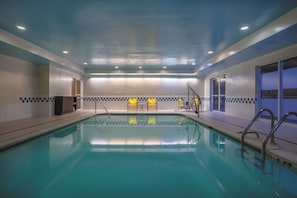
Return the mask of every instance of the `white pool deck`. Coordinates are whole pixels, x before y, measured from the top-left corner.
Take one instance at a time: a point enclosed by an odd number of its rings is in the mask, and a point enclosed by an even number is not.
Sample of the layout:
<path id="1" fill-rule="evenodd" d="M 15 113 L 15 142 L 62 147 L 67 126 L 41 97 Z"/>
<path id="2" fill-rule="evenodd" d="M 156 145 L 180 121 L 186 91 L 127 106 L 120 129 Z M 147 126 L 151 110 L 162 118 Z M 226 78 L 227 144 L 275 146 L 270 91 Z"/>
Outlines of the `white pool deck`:
<path id="1" fill-rule="evenodd" d="M 95 115 L 95 111 L 83 110 L 79 110 L 79 111 L 58 116 L 46 117 L 37 117 L 5 122 L 0 122 L 0 150 L 3 150 L 12 146 L 33 138 L 50 132 L 51 131 Z M 240 141 L 241 139 L 241 135 L 240 131 L 243 131 L 250 121 L 250 120 L 229 116 L 216 112 L 200 112 L 200 118 L 194 112 L 180 111 L 159 111 L 155 112 L 139 111 L 135 112 L 131 111 L 112 111 L 109 113 L 158 113 L 162 114 L 171 113 L 178 113 L 183 114 L 227 135 Z M 285 134 L 285 138 L 281 138 L 276 137 L 275 140 L 276 144 L 267 143 L 267 154 L 281 161 L 281 163 L 285 163 L 297 168 L 297 124 L 290 124 L 284 123 L 276 132 L 276 136 L 279 132 Z M 245 139 L 245 143 L 259 150 L 260 150 L 264 137 L 270 130 L 270 121 L 258 119 L 251 128 L 251 131 L 257 131 L 260 135 L 259 139 L 253 134 L 246 135 Z M 103 110 L 102 112 L 97 112 L 97 114 L 104 114 Z"/>

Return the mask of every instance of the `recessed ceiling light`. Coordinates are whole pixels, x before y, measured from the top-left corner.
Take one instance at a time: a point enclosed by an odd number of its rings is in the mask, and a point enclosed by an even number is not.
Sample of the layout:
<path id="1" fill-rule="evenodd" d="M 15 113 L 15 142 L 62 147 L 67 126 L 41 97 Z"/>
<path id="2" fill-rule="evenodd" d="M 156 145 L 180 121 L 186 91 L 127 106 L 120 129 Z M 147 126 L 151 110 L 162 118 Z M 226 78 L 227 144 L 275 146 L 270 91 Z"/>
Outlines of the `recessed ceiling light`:
<path id="1" fill-rule="evenodd" d="M 142 69 L 142 66 L 137 67 L 140 69 Z"/>
<path id="2" fill-rule="evenodd" d="M 235 51 L 231 51 L 230 50 L 229 55 L 233 55 L 237 52 Z"/>
<path id="3" fill-rule="evenodd" d="M 85 62 L 82 64 L 86 65 L 89 63 Z"/>
<path id="4" fill-rule="evenodd" d="M 163 66 L 163 69 L 166 69 L 167 67 L 168 66 Z"/>
<path id="5" fill-rule="evenodd" d="M 65 53 L 63 54 L 68 54 L 68 51 L 65 50 L 61 52 Z"/>
<path id="6" fill-rule="evenodd" d="M 119 67 L 117 66 L 115 66 L 115 69 L 119 69 Z"/>
<path id="7" fill-rule="evenodd" d="M 17 27 L 16 25 L 17 29 L 24 30 L 26 30 L 26 27 L 21 25 L 17 25 Z"/>
<path id="8" fill-rule="evenodd" d="M 243 31 L 245 30 L 248 30 L 250 28 L 247 26 L 243 26 L 239 29 Z"/>
<path id="9" fill-rule="evenodd" d="M 195 63 L 194 61 L 192 64 L 193 66 L 197 64 Z"/>
<path id="10" fill-rule="evenodd" d="M 208 54 L 212 54 L 214 52 L 212 51 L 208 51 Z"/>

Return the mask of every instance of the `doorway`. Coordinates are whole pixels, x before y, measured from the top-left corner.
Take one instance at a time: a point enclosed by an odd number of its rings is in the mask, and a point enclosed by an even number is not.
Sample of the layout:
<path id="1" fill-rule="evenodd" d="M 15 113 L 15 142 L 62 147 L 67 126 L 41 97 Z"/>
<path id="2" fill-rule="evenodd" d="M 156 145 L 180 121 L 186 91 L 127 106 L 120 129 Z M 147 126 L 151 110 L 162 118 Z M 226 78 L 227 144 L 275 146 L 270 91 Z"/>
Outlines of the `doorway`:
<path id="1" fill-rule="evenodd" d="M 213 111 L 218 111 L 225 112 L 225 93 L 226 87 L 225 76 L 221 77 L 223 78 L 214 78 L 210 79 L 210 110 Z"/>

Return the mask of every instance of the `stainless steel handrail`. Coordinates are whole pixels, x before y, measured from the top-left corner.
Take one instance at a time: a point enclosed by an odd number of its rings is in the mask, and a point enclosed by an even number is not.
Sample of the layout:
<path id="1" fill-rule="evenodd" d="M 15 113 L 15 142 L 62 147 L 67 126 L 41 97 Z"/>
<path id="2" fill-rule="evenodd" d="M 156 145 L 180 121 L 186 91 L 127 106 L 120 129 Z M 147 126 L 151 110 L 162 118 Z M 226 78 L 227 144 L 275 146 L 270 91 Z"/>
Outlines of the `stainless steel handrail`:
<path id="1" fill-rule="evenodd" d="M 262 163 L 262 167 L 264 167 L 266 155 L 266 145 L 268 140 L 273 136 L 276 131 L 280 126 L 287 118 L 288 116 L 293 115 L 297 116 L 297 112 L 288 112 L 282 117 L 281 118 L 272 129 L 266 136 L 263 141 L 261 151 Z"/>
<path id="2" fill-rule="evenodd" d="M 241 138 L 241 151 L 243 151 L 244 143 L 244 138 L 247 133 L 255 133 L 259 139 L 259 134 L 256 132 L 248 132 L 248 128 L 249 130 L 250 128 L 262 113 L 266 111 L 267 112 L 270 114 L 271 118 L 271 130 L 274 126 L 274 116 L 272 111 L 268 109 L 264 108 L 260 110 L 254 117 L 250 122 L 247 127 L 243 130 Z M 274 136 L 272 136 L 271 141 L 273 144 L 274 142 Z"/>
<path id="3" fill-rule="evenodd" d="M 198 96 L 198 102 L 197 106 L 195 105 L 198 117 L 199 119 L 199 109 L 201 96 L 200 98 L 199 94 L 188 84 L 190 83 L 187 83 L 188 93 L 188 110 L 190 110 L 190 104 L 189 100 L 190 96 L 190 89 L 193 93 L 193 98 L 195 94 L 196 96 L 197 98 Z"/>
<path id="4" fill-rule="evenodd" d="M 104 126 L 105 128 L 105 125 L 109 122 L 110 118 L 110 115 L 104 122 L 99 129 L 99 130 L 103 128 Z M 95 125 L 97 129 L 97 124 L 95 124 Z"/>
<path id="5" fill-rule="evenodd" d="M 98 100 L 103 107 L 108 115 L 108 117 L 110 117 L 110 113 L 104 104 L 100 99 L 99 97 L 97 101 L 97 99 L 95 99 L 95 115 L 97 112 L 97 107 L 96 103 Z"/>
<path id="6" fill-rule="evenodd" d="M 188 138 L 188 144 L 194 144 L 198 143 L 198 140 L 199 142 L 201 136 L 201 132 L 199 130 L 199 124 L 197 123 L 196 122 L 195 127 L 192 137 L 190 137 L 190 135 L 187 129 L 186 129 L 188 133 L 187 132 Z"/>

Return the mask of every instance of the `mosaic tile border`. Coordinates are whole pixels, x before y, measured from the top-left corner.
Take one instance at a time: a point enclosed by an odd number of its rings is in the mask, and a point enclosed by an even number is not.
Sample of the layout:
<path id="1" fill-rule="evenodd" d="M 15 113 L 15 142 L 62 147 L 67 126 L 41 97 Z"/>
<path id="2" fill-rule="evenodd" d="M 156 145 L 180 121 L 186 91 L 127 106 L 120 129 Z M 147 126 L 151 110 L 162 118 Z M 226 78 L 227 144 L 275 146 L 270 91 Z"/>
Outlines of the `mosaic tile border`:
<path id="1" fill-rule="evenodd" d="M 257 98 L 252 98 L 246 97 L 248 98 L 244 97 L 227 97 L 226 99 L 225 97 L 225 102 L 228 103 L 240 103 L 251 104 L 255 104 L 255 103 L 257 100 Z"/>
<path id="2" fill-rule="evenodd" d="M 84 99 L 82 100 L 87 102 L 89 101 L 93 102 L 94 101 L 98 101 L 99 99 L 104 102 L 110 102 L 110 101 L 114 102 L 125 101 L 129 101 L 127 100 L 131 97 L 87 97 L 89 96 L 81 98 Z M 176 100 L 180 97 L 156 97 L 157 101 L 178 101 Z M 148 101 L 146 100 L 150 97 L 136 97 L 138 101 Z"/>
<path id="3" fill-rule="evenodd" d="M 34 97 L 20 97 L 19 100 L 23 103 L 53 103 L 55 98 L 56 97 L 39 97 L 41 96 L 36 97 L 32 96 Z"/>
<path id="4" fill-rule="evenodd" d="M 95 96 L 86 96 L 81 99 L 85 102 L 90 102 L 99 101 L 99 99 L 104 102 L 127 102 L 130 97 L 113 97 L 101 96 L 103 97 Z M 32 96 L 27 96 L 25 97 L 20 97 L 19 100 L 23 103 L 53 103 L 55 99 L 55 97 L 54 96 L 50 97 L 46 96 L 36 96 L 38 97 Z M 226 97 L 225 100 L 226 103 L 239 103 L 244 104 L 242 103 L 249 104 L 255 104 L 257 100 L 257 98 L 242 97 Z M 184 99 L 185 100 L 187 100 L 187 97 L 183 96 L 167 96 L 161 97 L 163 96 L 159 97 L 156 97 L 157 101 L 160 102 L 176 102 L 180 97 Z M 151 96 L 143 96 L 141 97 L 135 97 L 141 102 L 145 102 Z M 201 101 L 210 101 L 210 98 L 208 98 L 202 97 Z"/>
<path id="5" fill-rule="evenodd" d="M 86 102 L 90 102 L 99 101 L 99 99 L 104 102 L 119 102 L 123 101 L 127 102 L 130 97 L 109 97 L 101 96 L 103 97 L 93 96 L 86 96 L 81 98 L 84 100 L 82 101 Z M 162 96 L 159 97 L 151 96 L 154 97 L 160 102 L 162 101 L 167 102 L 176 102 L 180 97 L 184 99 L 185 100 L 188 98 L 184 96 L 166 96 L 162 97 Z M 140 97 L 135 97 L 139 100 L 137 101 L 143 102 L 147 101 L 148 98 L 150 98 L 150 96 L 142 96 Z M 204 100 L 204 98 L 201 99 Z"/>

